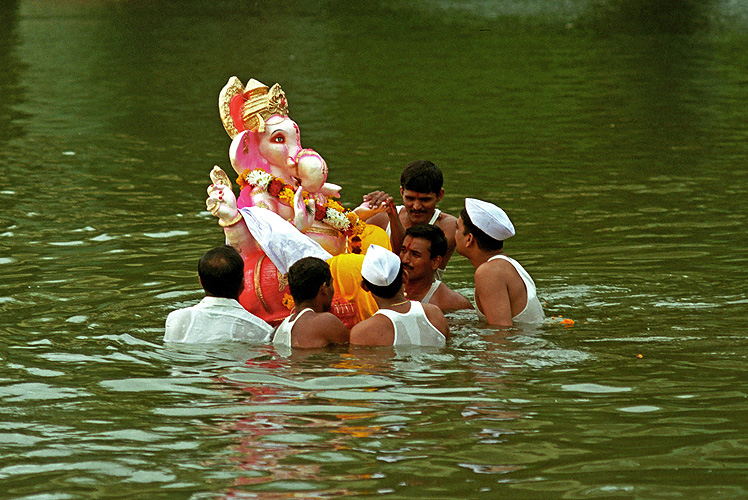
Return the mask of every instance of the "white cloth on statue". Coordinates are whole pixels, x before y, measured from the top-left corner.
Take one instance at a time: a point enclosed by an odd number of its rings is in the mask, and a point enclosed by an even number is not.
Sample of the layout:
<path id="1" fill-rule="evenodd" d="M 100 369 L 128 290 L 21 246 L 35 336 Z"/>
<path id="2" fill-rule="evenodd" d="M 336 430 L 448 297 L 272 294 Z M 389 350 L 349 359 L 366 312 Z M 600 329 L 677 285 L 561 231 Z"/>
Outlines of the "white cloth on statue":
<path id="1" fill-rule="evenodd" d="M 286 274 L 291 266 L 298 260 L 305 257 L 317 257 L 326 261 L 333 256 L 325 250 L 315 241 L 301 233 L 296 227 L 271 210 L 258 207 L 243 207 L 240 211 L 250 232 L 264 252 L 277 268 L 281 274 Z"/>
<path id="2" fill-rule="evenodd" d="M 446 340 L 444 336 L 428 319 L 426 315 L 422 304 L 417 301 L 410 301 L 410 308 L 408 312 L 402 313 L 389 309 L 380 309 L 374 314 L 380 314 L 386 316 L 392 323 L 395 329 L 394 346 L 420 346 L 441 347 L 446 344 Z"/>
<path id="3" fill-rule="evenodd" d="M 260 342 L 268 342 L 271 337 L 273 328 L 264 321 L 246 310 L 234 299 L 207 296 L 194 306 L 173 311 L 166 318 L 164 342 L 205 343 L 231 341 Z"/>

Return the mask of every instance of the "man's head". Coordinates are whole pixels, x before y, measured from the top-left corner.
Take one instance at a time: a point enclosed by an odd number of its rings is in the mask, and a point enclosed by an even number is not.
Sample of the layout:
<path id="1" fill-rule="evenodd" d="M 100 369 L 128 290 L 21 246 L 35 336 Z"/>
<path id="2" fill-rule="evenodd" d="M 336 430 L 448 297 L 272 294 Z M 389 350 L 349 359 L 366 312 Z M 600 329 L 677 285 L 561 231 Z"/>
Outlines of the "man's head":
<path id="1" fill-rule="evenodd" d="M 308 301 L 313 300 L 321 294 L 323 300 L 322 307 L 325 312 L 330 311 L 334 293 L 332 276 L 328 263 L 323 260 L 316 257 L 306 257 L 299 260 L 292 265 L 288 272 L 288 281 L 291 294 L 296 304 Z"/>
<path id="2" fill-rule="evenodd" d="M 466 244 L 473 241 L 482 252 L 494 252 L 503 249 L 503 241 L 515 234 L 514 226 L 504 211 L 495 205 L 484 201 L 471 198 L 467 198 L 463 209 L 458 220 L 458 226 L 455 236 L 458 252 L 463 254 Z"/>
<path id="3" fill-rule="evenodd" d="M 400 253 L 400 257 L 409 280 L 431 279 L 438 268 L 447 252 L 448 246 L 447 240 L 442 230 L 438 227 L 427 224 L 419 224 L 410 227 L 406 231 Z"/>
<path id="4" fill-rule="evenodd" d="M 362 288 L 371 292 L 374 296 L 386 299 L 392 298 L 402 289 L 403 283 L 403 266 L 398 257 L 393 253 L 377 245 L 372 244 L 367 251 L 366 255 L 363 260 L 361 272 L 362 278 Z"/>
<path id="5" fill-rule="evenodd" d="M 238 252 L 231 246 L 225 245 L 209 250 L 198 261 L 198 273 L 200 282 L 207 296 L 237 299 L 244 287 L 244 263 Z"/>
<path id="6" fill-rule="evenodd" d="M 442 199 L 444 192 L 442 188 L 443 184 L 443 176 L 441 170 L 432 162 L 425 160 L 420 160 L 408 164 L 402 172 L 400 182 L 400 191 L 405 209 L 413 224 L 428 223 L 433 214 L 437 203 Z"/>

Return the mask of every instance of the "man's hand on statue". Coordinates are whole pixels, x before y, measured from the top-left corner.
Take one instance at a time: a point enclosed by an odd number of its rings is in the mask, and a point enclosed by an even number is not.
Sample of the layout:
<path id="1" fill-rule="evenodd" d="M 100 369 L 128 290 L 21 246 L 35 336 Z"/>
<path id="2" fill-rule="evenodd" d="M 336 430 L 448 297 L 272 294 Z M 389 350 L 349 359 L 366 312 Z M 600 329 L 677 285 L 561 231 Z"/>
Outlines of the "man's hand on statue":
<path id="1" fill-rule="evenodd" d="M 394 206 L 395 203 L 394 198 L 385 192 L 381 191 L 374 191 L 363 196 L 363 202 L 368 204 L 368 207 L 374 210 L 377 210 L 384 207 L 385 208 L 389 207 L 390 205 Z"/>
<path id="2" fill-rule="evenodd" d="M 377 214 L 386 211 L 390 205 L 394 207 L 394 203 L 392 197 L 381 191 L 376 191 L 363 196 L 363 203 L 353 210 L 359 217 L 361 219 L 365 221 Z"/>

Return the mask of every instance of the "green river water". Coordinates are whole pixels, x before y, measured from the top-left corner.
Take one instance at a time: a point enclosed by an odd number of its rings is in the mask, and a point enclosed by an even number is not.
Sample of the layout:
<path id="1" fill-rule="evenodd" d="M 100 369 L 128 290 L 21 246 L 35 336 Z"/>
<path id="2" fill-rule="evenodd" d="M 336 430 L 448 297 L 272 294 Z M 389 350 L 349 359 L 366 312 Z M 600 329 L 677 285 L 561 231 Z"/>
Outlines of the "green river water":
<path id="1" fill-rule="evenodd" d="M 0 6 L 0 499 L 250 499 L 313 498 L 466 499 L 748 499 L 748 229 L 748 4 L 729 0 L 476 0 L 243 2 L 239 1 L 7 0 Z M 218 117 L 217 95 L 231 75 L 282 85 L 305 146 L 321 153 L 349 208 L 374 188 L 397 192 L 400 169 L 411 160 L 429 158 L 445 171 L 444 211 L 458 213 L 466 195 L 494 201 L 508 212 L 518 231 L 504 248 L 533 274 L 548 315 L 576 321 L 569 329 L 553 321 L 535 329 L 489 330 L 467 313 L 449 314 L 454 340 L 437 352 L 335 349 L 282 356 L 267 345 L 163 346 L 163 323 L 168 312 L 200 300 L 195 261 L 205 250 L 223 242 L 222 231 L 204 207 L 209 170 L 216 164 L 229 170 L 227 136 Z M 450 286 L 472 297 L 472 266 L 455 255 L 444 278 Z"/>

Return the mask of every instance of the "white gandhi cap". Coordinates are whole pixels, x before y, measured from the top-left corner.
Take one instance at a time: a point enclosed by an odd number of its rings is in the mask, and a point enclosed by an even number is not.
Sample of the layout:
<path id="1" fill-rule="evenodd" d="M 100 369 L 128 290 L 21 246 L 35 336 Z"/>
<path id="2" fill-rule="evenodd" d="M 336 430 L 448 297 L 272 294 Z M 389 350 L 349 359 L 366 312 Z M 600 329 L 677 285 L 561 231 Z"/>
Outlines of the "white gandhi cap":
<path id="1" fill-rule="evenodd" d="M 473 198 L 466 198 L 465 203 L 465 207 L 471 221 L 476 227 L 484 232 L 489 236 L 500 241 L 504 241 L 515 234 L 515 230 L 511 221 L 507 215 L 502 209 L 491 203 Z"/>
<path id="2" fill-rule="evenodd" d="M 361 274 L 364 279 L 370 283 L 377 286 L 387 286 L 394 282 L 399 272 L 401 264 L 399 257 L 392 252 L 378 245 L 372 244 L 367 251 L 362 264 Z"/>

